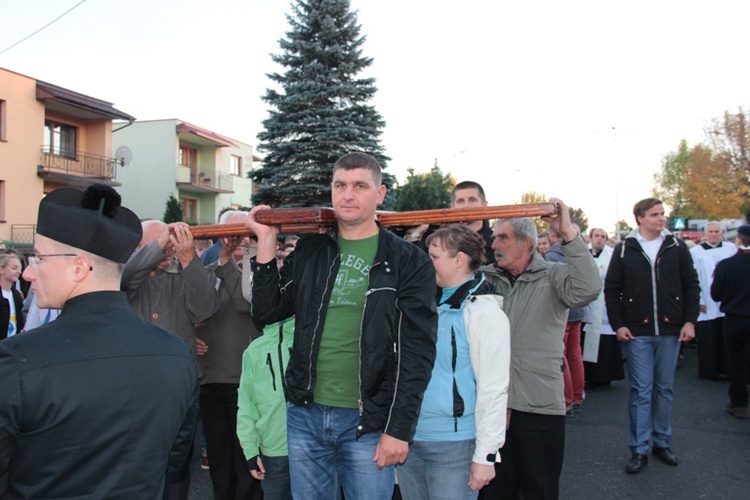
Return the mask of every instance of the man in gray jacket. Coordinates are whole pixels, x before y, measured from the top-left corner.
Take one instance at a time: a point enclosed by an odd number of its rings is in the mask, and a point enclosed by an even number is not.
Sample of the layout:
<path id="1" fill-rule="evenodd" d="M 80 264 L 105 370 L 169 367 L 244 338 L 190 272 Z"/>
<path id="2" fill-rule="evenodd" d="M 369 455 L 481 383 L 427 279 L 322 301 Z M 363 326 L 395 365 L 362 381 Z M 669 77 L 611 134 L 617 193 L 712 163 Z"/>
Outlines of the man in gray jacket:
<path id="1" fill-rule="evenodd" d="M 127 261 L 123 273 L 121 287 L 125 291 L 132 310 L 145 321 L 176 334 L 184 340 L 193 355 L 193 361 L 197 360 L 195 325 L 207 319 L 217 312 L 220 305 L 218 295 L 195 251 L 194 240 L 187 224 L 181 223 L 165 224 L 159 221 L 145 221 L 143 225 L 143 237 L 136 251 Z M 186 500 L 190 483 L 189 460 L 182 469 L 167 476 L 164 498 Z"/>
<path id="2" fill-rule="evenodd" d="M 553 198 L 549 201 L 557 206 L 557 215 L 543 219 L 563 236 L 562 251 L 568 263 L 547 262 L 536 251 L 537 231 L 533 221 L 528 218 L 497 220 L 493 234 L 493 247 L 497 261 L 494 266 L 486 266 L 481 269 L 504 297 L 504 310 L 509 317 L 511 328 L 511 368 L 508 407 L 510 411 L 505 445 L 501 451 L 502 462 L 496 465 L 496 479 L 482 491 L 484 498 L 516 498 L 520 489 L 524 498 L 556 499 L 559 494 L 559 478 L 563 461 L 565 408 L 563 374 L 563 339 L 569 308 L 584 306 L 596 298 L 602 285 L 595 263 L 584 242 L 572 224 L 568 209 L 561 200 Z"/>
<path id="3" fill-rule="evenodd" d="M 197 329 L 197 338 L 205 343 L 207 350 L 205 354 L 198 357 L 200 392 L 200 409 L 215 500 L 251 499 L 262 498 L 260 483 L 247 470 L 245 457 L 236 433 L 239 383 L 242 370 L 242 356 L 251 341 L 263 334 L 256 326 L 251 315 L 251 304 L 243 298 L 243 269 L 250 266 L 249 260 L 257 251 L 257 243 L 252 241 L 254 247 L 250 248 L 251 241 L 249 237 L 220 238 L 220 247 L 217 260 L 206 266 L 210 282 L 214 284 L 220 299 L 220 310 Z M 219 224 L 244 223 L 247 213 L 239 210 L 231 210 L 223 213 Z M 247 274 L 247 289 L 251 288 Z"/>

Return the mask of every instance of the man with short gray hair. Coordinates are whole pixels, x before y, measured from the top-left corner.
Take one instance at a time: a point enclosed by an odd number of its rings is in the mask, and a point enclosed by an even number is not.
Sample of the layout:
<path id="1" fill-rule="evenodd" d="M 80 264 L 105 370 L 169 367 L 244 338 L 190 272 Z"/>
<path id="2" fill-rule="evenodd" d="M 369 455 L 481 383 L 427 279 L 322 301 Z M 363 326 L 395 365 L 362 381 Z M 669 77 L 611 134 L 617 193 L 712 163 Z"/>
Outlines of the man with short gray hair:
<path id="1" fill-rule="evenodd" d="M 543 219 L 562 236 L 562 251 L 568 263 L 547 262 L 537 251 L 537 228 L 530 218 L 498 220 L 493 233 L 493 247 L 496 259 L 495 265 L 480 268 L 504 299 L 503 309 L 509 317 L 511 328 L 511 367 L 508 406 L 510 412 L 505 446 L 501 451 L 502 463 L 496 465 L 496 479 L 481 492 L 484 498 L 516 498 L 520 489 L 524 497 L 554 499 L 559 497 L 559 479 L 563 463 L 565 412 L 563 370 L 563 337 L 570 307 L 582 307 L 595 299 L 602 286 L 595 263 L 584 242 L 572 224 L 568 208 L 560 199 L 553 198 L 549 201 L 557 206 L 557 215 Z"/>
<path id="2" fill-rule="evenodd" d="M 195 251 L 194 239 L 187 224 L 180 222 L 167 225 L 160 221 L 143 221 L 143 237 L 136 250 L 126 263 L 122 278 L 121 287 L 126 293 L 132 310 L 147 322 L 176 334 L 184 340 L 196 361 L 199 349 L 206 344 L 196 342 L 195 326 L 209 318 L 218 311 L 220 305 L 218 295 Z M 190 481 L 190 470 L 188 462 L 182 469 L 167 476 L 164 500 L 187 500 Z"/>
<path id="3" fill-rule="evenodd" d="M 210 472 L 215 500 L 240 498 L 245 499 L 260 498 L 262 494 L 260 485 L 246 468 L 246 461 L 236 433 L 239 383 L 242 370 L 242 354 L 251 341 L 261 336 L 262 332 L 255 324 L 251 315 L 251 303 L 243 298 L 243 287 L 250 290 L 249 259 L 257 253 L 257 243 L 254 237 L 220 237 L 220 248 L 217 260 L 207 265 L 208 280 L 215 288 L 219 296 L 220 308 L 215 314 L 201 324 L 196 333 L 196 339 L 205 342 L 207 352 L 198 358 L 200 393 L 200 408 Z M 244 223 L 247 212 L 239 210 L 232 210 L 222 213 L 220 224 Z"/>

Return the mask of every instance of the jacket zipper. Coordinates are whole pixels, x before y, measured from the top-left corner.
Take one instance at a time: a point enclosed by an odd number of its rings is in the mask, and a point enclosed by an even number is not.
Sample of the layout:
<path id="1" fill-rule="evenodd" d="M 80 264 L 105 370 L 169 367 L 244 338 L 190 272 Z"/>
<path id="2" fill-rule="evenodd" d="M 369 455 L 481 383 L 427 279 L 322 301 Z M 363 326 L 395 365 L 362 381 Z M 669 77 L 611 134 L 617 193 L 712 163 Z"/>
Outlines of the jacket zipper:
<path id="1" fill-rule="evenodd" d="M 659 327 L 658 307 L 657 298 L 658 300 L 657 286 L 659 275 L 659 265 L 662 253 L 667 249 L 675 245 L 674 241 L 669 246 L 662 249 L 657 253 L 657 258 L 655 263 L 653 263 L 646 253 L 642 249 L 641 252 L 649 263 L 651 270 L 652 291 L 653 319 L 655 336 L 660 336 Z M 623 255 L 625 245 L 623 245 Z"/>
<path id="2" fill-rule="evenodd" d="M 367 303 L 369 296 L 373 290 L 369 288 L 365 293 L 365 299 L 362 312 L 360 327 L 358 347 L 359 351 L 358 362 L 358 406 L 359 416 L 363 417 L 362 381 L 361 371 L 362 369 L 362 338 L 364 330 L 364 325 L 367 308 Z M 373 267 L 380 265 L 378 261 L 373 263 L 368 270 L 368 288 L 371 281 L 371 273 Z"/>
<path id="3" fill-rule="evenodd" d="M 385 425 L 384 430 L 388 429 L 390 422 L 393 408 L 396 399 L 400 373 L 400 365 L 401 361 L 400 354 L 398 347 L 400 345 L 401 325 L 401 320 L 402 314 L 398 306 L 398 300 L 396 300 L 395 307 L 398 312 L 399 319 L 396 334 L 396 340 L 393 344 L 393 351 L 397 358 L 395 370 L 396 374 L 394 384 L 394 391 Z M 360 365 L 362 355 L 361 344 L 367 299 L 371 294 L 377 291 L 386 290 L 397 291 L 392 287 L 381 287 L 379 288 L 369 288 L 365 294 L 366 299 L 363 311 L 360 335 Z M 360 370 L 360 398 L 358 402 L 360 410 L 360 416 L 363 415 L 363 404 L 361 396 L 361 367 Z M 368 272 L 368 277 L 373 268 L 381 264 L 375 261 Z"/>
<path id="4" fill-rule="evenodd" d="M 272 380 L 273 391 L 277 390 L 276 384 L 275 373 L 273 368 L 273 364 L 271 354 L 269 351 L 267 354 L 267 358 L 266 363 L 269 368 Z"/>
<path id="5" fill-rule="evenodd" d="M 316 338 L 322 330 L 321 319 L 321 313 L 324 306 L 322 299 L 317 311 L 317 319 L 316 324 L 313 330 L 313 336 L 311 340 L 309 357 L 308 362 L 308 382 L 306 390 L 312 390 L 312 385 L 313 355 Z M 331 263 L 326 281 L 326 285 L 321 298 L 324 299 L 330 286 L 331 273 L 336 263 L 340 258 L 340 249 Z"/>
<path id="6" fill-rule="evenodd" d="M 650 265 L 651 276 L 652 286 L 652 299 L 654 323 L 654 328 L 655 336 L 659 336 L 658 316 L 657 295 L 658 297 L 657 288 L 657 265 L 659 260 L 658 256 L 656 263 L 652 263 L 652 261 L 646 256 L 647 260 Z"/>
<path id="7" fill-rule="evenodd" d="M 283 362 L 282 352 L 283 346 L 283 321 L 279 328 L 279 342 L 277 345 L 277 351 L 278 359 L 280 370 L 280 380 L 283 391 L 285 388 L 285 370 Z M 275 380 L 274 382 L 274 389 L 275 387 Z"/>

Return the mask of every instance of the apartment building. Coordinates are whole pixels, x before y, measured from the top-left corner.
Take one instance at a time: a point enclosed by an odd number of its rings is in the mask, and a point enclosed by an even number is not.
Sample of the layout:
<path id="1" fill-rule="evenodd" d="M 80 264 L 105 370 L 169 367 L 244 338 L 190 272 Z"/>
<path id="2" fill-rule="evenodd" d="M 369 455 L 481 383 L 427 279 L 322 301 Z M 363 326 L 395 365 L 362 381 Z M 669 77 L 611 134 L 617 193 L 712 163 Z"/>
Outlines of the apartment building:
<path id="1" fill-rule="evenodd" d="M 198 224 L 216 224 L 219 212 L 225 207 L 250 206 L 253 184 L 247 175 L 254 162 L 261 160 L 254 155 L 252 146 L 178 119 L 140 121 L 118 129 L 114 134 L 113 144 L 116 149 L 127 150 L 132 158 L 118 173 L 118 180 L 122 185 L 119 190 L 123 198 L 123 204 L 136 212 L 142 218 L 162 220 L 170 194 L 179 200 L 183 209 L 183 220 Z"/>
<path id="2" fill-rule="evenodd" d="M 121 165 L 113 153 L 113 120 L 120 120 L 126 125 L 133 122 L 136 118 L 114 108 L 111 103 L 4 69 L 0 67 L 0 247 L 30 248 L 33 244 L 39 202 L 45 194 L 59 187 L 73 187 L 82 189 L 94 183 L 102 183 L 114 186 L 122 184 L 117 178 Z"/>

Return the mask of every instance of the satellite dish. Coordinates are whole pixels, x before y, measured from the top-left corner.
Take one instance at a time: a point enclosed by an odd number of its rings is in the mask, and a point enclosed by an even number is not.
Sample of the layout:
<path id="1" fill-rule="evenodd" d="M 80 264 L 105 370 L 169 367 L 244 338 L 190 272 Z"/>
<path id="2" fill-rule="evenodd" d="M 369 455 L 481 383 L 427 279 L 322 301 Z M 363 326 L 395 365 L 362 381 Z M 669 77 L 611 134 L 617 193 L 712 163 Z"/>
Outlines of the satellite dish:
<path id="1" fill-rule="evenodd" d="M 119 164 L 123 167 L 127 166 L 131 163 L 132 159 L 132 151 L 126 146 L 121 146 L 116 150 L 115 157 Z"/>

